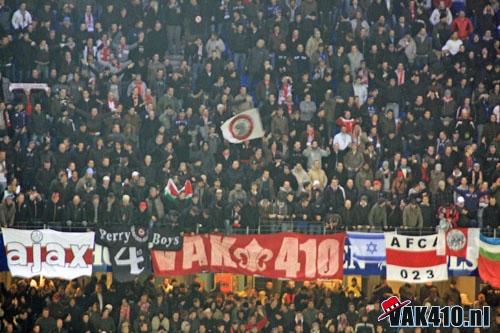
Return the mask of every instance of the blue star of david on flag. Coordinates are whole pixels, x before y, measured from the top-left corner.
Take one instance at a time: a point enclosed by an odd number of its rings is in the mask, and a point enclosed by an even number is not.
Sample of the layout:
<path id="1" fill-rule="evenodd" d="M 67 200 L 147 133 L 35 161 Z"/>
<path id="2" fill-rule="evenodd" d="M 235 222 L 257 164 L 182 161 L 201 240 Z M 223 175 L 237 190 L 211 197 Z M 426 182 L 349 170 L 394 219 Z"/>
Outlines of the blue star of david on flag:
<path id="1" fill-rule="evenodd" d="M 358 261 L 363 261 L 367 263 L 380 263 L 385 261 L 385 242 L 383 233 L 376 233 L 354 232 L 348 232 L 348 240 L 350 244 L 351 254 L 352 258 Z"/>
<path id="2" fill-rule="evenodd" d="M 372 242 L 371 242 L 367 244 L 367 249 L 365 250 L 371 254 L 375 254 L 373 253 L 377 252 L 377 244 L 376 244 Z"/>

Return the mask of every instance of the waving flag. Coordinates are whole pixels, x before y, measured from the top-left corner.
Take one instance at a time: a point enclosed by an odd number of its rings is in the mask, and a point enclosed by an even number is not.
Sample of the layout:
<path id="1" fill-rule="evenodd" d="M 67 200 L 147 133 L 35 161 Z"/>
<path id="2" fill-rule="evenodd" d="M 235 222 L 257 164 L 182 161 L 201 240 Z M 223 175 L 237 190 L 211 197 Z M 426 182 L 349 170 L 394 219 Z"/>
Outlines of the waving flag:
<path id="1" fill-rule="evenodd" d="M 482 279 L 490 284 L 496 288 L 500 288 L 500 238 L 492 238 L 481 235 L 480 238 L 480 248 L 479 253 L 478 266 L 479 274 Z"/>
<path id="2" fill-rule="evenodd" d="M 229 119 L 221 125 L 221 130 L 223 135 L 225 139 L 231 143 L 240 143 L 245 141 L 263 137 L 265 134 L 262 124 L 259 112 L 257 109 L 250 109 L 250 110 L 242 112 L 233 117 Z"/>
<path id="3" fill-rule="evenodd" d="M 184 194 L 185 199 L 191 199 L 193 192 L 192 185 L 190 181 L 186 180 L 184 187 L 179 190 L 172 179 L 169 179 L 166 186 L 164 190 L 164 195 L 168 200 L 172 201 L 176 201 L 178 200 L 180 195 Z"/>

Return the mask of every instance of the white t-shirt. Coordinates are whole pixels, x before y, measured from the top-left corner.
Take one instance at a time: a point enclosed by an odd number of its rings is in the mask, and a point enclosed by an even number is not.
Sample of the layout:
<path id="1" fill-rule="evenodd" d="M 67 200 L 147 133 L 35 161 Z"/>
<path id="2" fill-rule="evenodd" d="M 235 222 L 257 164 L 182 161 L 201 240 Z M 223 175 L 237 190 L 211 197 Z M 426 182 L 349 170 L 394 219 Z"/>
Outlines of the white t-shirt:
<path id="1" fill-rule="evenodd" d="M 339 149 L 342 151 L 346 149 L 350 144 L 352 141 L 352 136 L 346 133 L 340 132 L 334 136 L 333 144 L 339 144 Z"/>
<path id="2" fill-rule="evenodd" d="M 455 40 L 449 39 L 443 47 L 442 49 L 443 51 L 447 51 L 452 55 L 456 55 L 459 51 L 460 46 L 463 44 L 462 40 L 459 39 Z"/>

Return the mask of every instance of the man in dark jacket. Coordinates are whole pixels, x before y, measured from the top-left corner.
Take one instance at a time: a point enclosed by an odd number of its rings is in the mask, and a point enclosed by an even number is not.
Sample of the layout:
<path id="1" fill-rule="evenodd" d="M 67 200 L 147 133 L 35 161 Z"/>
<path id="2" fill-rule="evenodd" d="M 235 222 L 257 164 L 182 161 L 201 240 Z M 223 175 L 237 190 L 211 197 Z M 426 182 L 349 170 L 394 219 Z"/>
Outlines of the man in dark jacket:
<path id="1" fill-rule="evenodd" d="M 334 213 L 338 213 L 344 205 L 345 197 L 344 190 L 340 185 L 339 187 L 339 182 L 337 178 L 333 178 L 329 187 L 327 187 L 324 193 L 324 202 L 329 212 Z"/>
<path id="2" fill-rule="evenodd" d="M 354 214 L 355 212 L 353 207 L 352 206 L 352 201 L 348 199 L 344 202 L 343 206 L 340 210 L 341 224 L 346 226 L 347 229 L 350 230 L 355 226 L 355 219 Z"/>
<path id="3" fill-rule="evenodd" d="M 81 199 L 79 195 L 74 195 L 72 201 L 68 204 L 66 212 L 66 217 L 67 221 L 70 221 L 75 224 L 79 224 L 85 220 L 86 220 L 85 207 L 85 206 Z"/>
<path id="4" fill-rule="evenodd" d="M 500 210 L 497 204 L 495 196 L 491 196 L 489 199 L 489 203 L 487 207 L 484 209 L 483 214 L 483 227 L 490 228 L 496 228 L 498 227 L 500 222 Z"/>
<path id="5" fill-rule="evenodd" d="M 423 193 L 422 196 L 422 201 L 420 204 L 420 208 L 422 213 L 423 221 L 423 228 L 427 228 L 435 226 L 435 213 L 433 209 L 430 204 L 430 199 L 428 193 Z"/>
<path id="6" fill-rule="evenodd" d="M 265 61 L 269 59 L 269 51 L 265 47 L 265 43 L 264 39 L 260 38 L 257 42 L 255 47 L 252 48 L 249 53 L 247 66 L 250 75 L 250 79 L 251 83 L 255 83 L 259 76 L 263 71 L 263 65 Z"/>
<path id="7" fill-rule="evenodd" d="M 115 194 L 113 192 L 109 192 L 104 204 L 104 206 L 102 212 L 102 222 L 108 224 L 113 224 L 117 223 L 121 220 L 120 217 L 121 215 L 118 204 L 116 200 Z"/>
<path id="8" fill-rule="evenodd" d="M 61 199 L 59 192 L 52 192 L 50 200 L 46 204 L 44 211 L 44 221 L 51 225 L 60 225 L 65 219 L 65 206 Z"/>
<path id="9" fill-rule="evenodd" d="M 152 217 L 149 211 L 148 210 L 148 205 L 146 201 L 141 201 L 139 204 L 138 209 L 135 214 L 133 221 L 134 221 L 134 225 L 137 226 L 148 227 L 149 223 L 152 221 Z"/>
<path id="10" fill-rule="evenodd" d="M 366 195 L 362 195 L 358 203 L 355 205 L 354 210 L 354 221 L 353 225 L 356 226 L 368 226 L 369 216 L 370 208 L 368 204 L 368 199 Z"/>
<path id="11" fill-rule="evenodd" d="M 37 320 L 35 324 L 40 326 L 40 331 L 43 333 L 51 333 L 56 327 L 56 323 L 55 319 L 51 316 L 50 317 L 50 312 L 48 307 L 47 307 L 43 309 L 41 317 L 40 316 Z"/>
<path id="12" fill-rule="evenodd" d="M 111 307 L 107 306 L 103 310 L 101 318 L 97 318 L 95 322 L 96 330 L 99 332 L 114 333 L 118 332 L 116 330 L 116 325 L 113 319 L 109 316 Z"/>

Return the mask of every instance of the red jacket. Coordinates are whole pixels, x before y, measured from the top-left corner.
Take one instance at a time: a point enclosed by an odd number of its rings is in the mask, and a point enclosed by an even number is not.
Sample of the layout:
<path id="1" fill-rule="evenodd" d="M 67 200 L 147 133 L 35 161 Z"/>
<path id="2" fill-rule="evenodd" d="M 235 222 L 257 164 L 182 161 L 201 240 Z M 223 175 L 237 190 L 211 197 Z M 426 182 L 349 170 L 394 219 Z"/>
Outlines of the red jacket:
<path id="1" fill-rule="evenodd" d="M 473 24 L 472 23 L 470 19 L 466 17 L 462 18 L 458 17 L 453 20 L 452 25 L 452 31 L 458 33 L 458 37 L 463 40 L 468 38 L 468 37 L 474 30 Z"/>
<path id="2" fill-rule="evenodd" d="M 356 119 L 350 118 L 351 119 L 347 119 L 343 117 L 339 117 L 336 122 L 337 125 L 341 127 L 344 126 L 346 127 L 347 133 L 352 133 L 355 125 L 356 125 L 357 122 Z"/>

